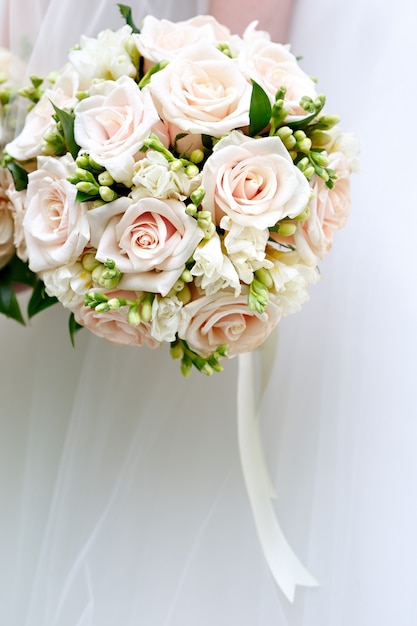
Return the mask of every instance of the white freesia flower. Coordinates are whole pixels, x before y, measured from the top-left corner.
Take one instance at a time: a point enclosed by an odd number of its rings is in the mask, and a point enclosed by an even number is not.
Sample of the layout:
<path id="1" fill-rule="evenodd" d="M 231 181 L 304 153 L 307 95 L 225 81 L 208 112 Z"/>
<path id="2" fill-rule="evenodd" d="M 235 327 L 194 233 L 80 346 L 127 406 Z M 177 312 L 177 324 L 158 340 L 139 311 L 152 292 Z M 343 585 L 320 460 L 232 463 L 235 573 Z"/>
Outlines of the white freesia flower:
<path id="1" fill-rule="evenodd" d="M 229 258 L 222 252 L 220 237 L 215 233 L 211 238 L 200 243 L 193 256 L 195 264 L 190 272 L 196 277 L 195 283 L 200 287 L 209 295 L 215 293 L 221 289 L 232 288 L 236 295 L 240 295 L 241 287 L 238 274 Z"/>
<path id="2" fill-rule="evenodd" d="M 69 60 L 80 76 L 81 84 L 81 89 L 88 89 L 93 80 L 100 79 L 111 79 L 116 80 L 120 77 L 125 75 L 134 78 L 137 71 L 127 50 L 127 46 L 132 34 L 132 29 L 126 25 L 116 31 L 108 29 L 101 31 L 96 38 L 92 38 L 82 35 L 80 41 L 80 45 L 69 52 Z"/>
<path id="3" fill-rule="evenodd" d="M 190 178 L 182 167 L 179 171 L 173 171 L 169 162 L 162 154 L 156 151 L 149 151 L 144 159 L 137 162 L 134 167 L 133 186 L 130 195 L 134 200 L 151 196 L 158 198 L 165 199 L 169 198 L 183 200 L 190 195 L 193 191 L 197 189 L 201 182 L 201 175 Z"/>
<path id="4" fill-rule="evenodd" d="M 84 297 L 87 292 L 92 286 L 91 273 L 84 269 L 80 261 L 76 261 L 41 273 L 41 277 L 45 285 L 45 288 L 48 295 L 57 297 L 64 307 L 73 310 L 84 302 Z"/>
<path id="5" fill-rule="evenodd" d="M 157 296 L 153 299 L 152 309 L 151 336 L 160 342 L 165 341 L 170 342 L 175 340 L 181 318 L 181 310 L 183 305 L 181 301 L 175 296 L 161 298 Z"/>
<path id="6" fill-rule="evenodd" d="M 300 311 L 302 305 L 309 299 L 308 289 L 308 285 L 316 283 L 320 277 L 316 268 L 306 265 L 296 251 L 282 253 L 279 258 L 275 260 L 273 267 L 269 270 L 273 279 L 275 292 L 270 291 L 270 298 L 281 308 L 283 317 L 284 316 Z"/>
<path id="7" fill-rule="evenodd" d="M 269 235 L 268 229 L 260 229 L 249 226 L 242 226 L 233 222 L 229 217 L 225 216 L 221 220 L 220 225 L 227 233 L 224 239 L 224 243 L 228 256 L 236 270 L 241 280 L 247 284 L 251 283 L 253 279 L 253 273 L 260 268 L 268 268 L 272 267 L 272 263 L 266 257 L 265 250 Z"/>

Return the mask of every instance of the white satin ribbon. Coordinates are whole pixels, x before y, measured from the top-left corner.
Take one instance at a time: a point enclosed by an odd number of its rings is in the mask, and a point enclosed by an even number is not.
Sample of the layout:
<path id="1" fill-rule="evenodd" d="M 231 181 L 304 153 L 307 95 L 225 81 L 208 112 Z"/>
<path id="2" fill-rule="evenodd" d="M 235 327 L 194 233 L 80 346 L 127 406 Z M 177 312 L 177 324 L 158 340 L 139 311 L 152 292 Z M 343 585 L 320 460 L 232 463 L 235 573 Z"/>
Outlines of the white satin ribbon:
<path id="1" fill-rule="evenodd" d="M 296 586 L 314 586 L 318 584 L 297 558 L 287 541 L 278 522 L 272 502 L 276 496 L 266 463 L 262 445 L 258 413 L 256 409 L 254 383 L 253 358 L 251 352 L 239 356 L 239 366 L 237 396 L 238 416 L 238 428 L 239 448 L 243 473 L 258 535 L 263 552 L 271 572 L 276 582 L 289 601 L 293 603 Z M 275 353 L 275 346 L 271 343 L 269 347 L 264 345 L 262 349 L 262 358 L 270 363 L 271 355 Z M 272 367 L 265 367 L 265 374 L 267 378 Z M 265 384 L 265 379 L 262 375 L 262 383 Z"/>

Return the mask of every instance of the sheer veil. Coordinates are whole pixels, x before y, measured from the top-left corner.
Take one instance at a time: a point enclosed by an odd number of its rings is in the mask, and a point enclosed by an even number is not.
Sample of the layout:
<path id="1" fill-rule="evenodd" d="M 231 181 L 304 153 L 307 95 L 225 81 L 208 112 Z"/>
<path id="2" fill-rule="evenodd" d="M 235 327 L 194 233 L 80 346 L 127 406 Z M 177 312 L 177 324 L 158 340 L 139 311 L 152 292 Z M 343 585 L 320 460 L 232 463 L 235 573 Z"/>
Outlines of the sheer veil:
<path id="1" fill-rule="evenodd" d="M 311 299 L 299 314 L 282 321 L 278 353 L 262 406 L 262 435 L 277 494 L 276 510 L 291 545 L 320 583 L 319 589 L 298 589 L 294 605 L 286 601 L 271 579 L 258 542 L 240 466 L 236 428 L 236 361 L 229 361 L 222 376 L 183 378 L 165 350 L 117 348 L 81 330 L 72 349 L 67 334 L 67 312 L 53 307 L 23 329 L 10 320 L 0 319 L 2 354 L 0 434 L 0 623 L 16 626 L 272 626 L 368 626 L 372 624 L 414 624 L 417 618 L 415 564 L 417 560 L 416 453 L 415 357 L 417 353 L 415 276 L 417 211 L 410 201 L 413 160 L 411 131 L 386 130 L 390 121 L 385 100 L 386 76 L 395 77 L 402 90 L 397 106 L 402 119 L 411 119 L 416 93 L 409 65 L 417 52 L 413 31 L 417 10 L 411 0 L 399 0 L 394 15 L 375 0 L 340 5 L 332 0 L 297 1 L 291 38 L 293 51 L 305 57 L 304 68 L 320 77 L 319 85 L 328 96 L 328 108 L 342 114 L 343 126 L 362 137 L 362 172 L 353 183 L 353 215 L 347 228 L 338 234 L 334 250 L 322 268 L 323 280 L 311 290 Z M 0 0 L 3 33 L 9 33 L 6 43 L 28 62 L 28 73 L 45 73 L 62 66 L 68 48 L 78 42 L 81 33 L 93 36 L 102 28 L 122 26 L 114 0 L 91 0 L 82 4 L 52 0 Z M 176 20 L 207 11 L 205 2 L 151 0 L 134 6 L 135 21 L 148 12 Z"/>

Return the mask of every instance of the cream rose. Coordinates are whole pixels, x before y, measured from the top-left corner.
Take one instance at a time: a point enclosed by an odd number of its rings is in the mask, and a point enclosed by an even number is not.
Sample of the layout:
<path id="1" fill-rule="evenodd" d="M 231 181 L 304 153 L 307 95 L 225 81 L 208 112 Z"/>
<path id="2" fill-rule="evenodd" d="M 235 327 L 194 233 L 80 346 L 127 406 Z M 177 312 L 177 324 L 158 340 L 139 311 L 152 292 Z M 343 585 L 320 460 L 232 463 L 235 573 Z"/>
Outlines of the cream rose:
<path id="1" fill-rule="evenodd" d="M 67 65 L 58 77 L 53 87 L 46 89 L 40 100 L 27 115 L 25 120 L 25 124 L 21 132 L 14 140 L 7 144 L 6 151 L 14 158 L 19 161 L 27 161 L 41 154 L 45 135 L 56 128 L 56 123 L 53 118 L 54 110 L 51 102 L 60 109 L 72 109 L 78 101 L 76 98 L 76 94 L 79 88 L 78 74 L 71 68 Z"/>
<path id="2" fill-rule="evenodd" d="M 253 350 L 263 342 L 278 323 L 281 316 L 281 309 L 271 301 L 262 315 L 248 310 L 247 297 L 246 293 L 236 297 L 233 292 L 223 292 L 197 298 L 182 308 L 182 319 L 178 333 L 180 338 L 186 340 L 192 350 L 205 357 L 214 352 L 219 345 L 225 344 L 229 345 L 228 356 L 232 356 Z"/>
<path id="3" fill-rule="evenodd" d="M 249 125 L 249 110 L 252 87 L 237 67 L 234 61 L 208 43 L 202 42 L 186 49 L 177 55 L 167 67 L 153 75 L 149 87 L 161 118 L 179 127 L 181 131 L 193 134 L 208 134 L 219 138 L 237 128 Z"/>
<path id="4" fill-rule="evenodd" d="M 7 191 L 11 183 L 9 172 L 6 170 L 0 169 L 0 269 L 6 265 L 12 257 L 15 251 L 14 244 L 14 222 Z"/>
<path id="5" fill-rule="evenodd" d="M 250 37 L 246 39 L 247 45 L 241 48 L 238 63 L 246 77 L 256 81 L 266 92 L 273 104 L 278 88 L 286 87 L 285 106 L 289 112 L 289 119 L 305 116 L 306 112 L 300 106 L 300 99 L 304 96 L 308 96 L 314 100 L 317 96 L 315 85 L 313 81 L 301 68 L 296 58 L 290 51 L 288 46 L 272 42 L 263 37 Z"/>
<path id="6" fill-rule="evenodd" d="M 77 188 L 66 180 L 74 171 L 76 167 L 71 155 L 67 155 L 61 158 L 45 157 L 38 157 L 38 169 L 29 175 L 29 179 L 26 199 L 26 210 L 23 222 L 30 268 L 35 272 L 50 269 L 74 261 L 81 254 L 89 239 L 89 225 L 84 205 L 76 202 Z"/>
<path id="7" fill-rule="evenodd" d="M 210 211 L 216 224 L 219 224 L 223 215 L 227 215 L 237 224 L 254 227 L 261 230 L 272 226 L 285 217 L 295 217 L 305 209 L 309 201 L 310 191 L 309 185 L 305 177 L 295 165 L 279 137 L 269 137 L 257 139 L 247 137 L 241 133 L 235 132 L 219 141 L 203 169 L 202 184 L 206 192 L 203 202 L 204 209 Z"/>
<path id="8" fill-rule="evenodd" d="M 197 224 L 196 220 L 185 213 L 185 205 L 177 200 L 162 200 L 154 198 L 145 198 L 134 201 L 128 198 L 120 198 L 115 201 L 89 211 L 88 215 L 92 233 L 92 245 L 97 248 L 97 259 L 103 262 L 107 259 L 111 259 L 116 263 L 116 267 L 124 274 L 120 284 L 121 288 L 158 293 L 166 296 L 185 268 L 185 263 L 191 256 L 203 235 Z"/>
<path id="9" fill-rule="evenodd" d="M 79 47 L 69 51 L 69 60 L 80 76 L 80 89 L 88 89 L 94 80 L 101 79 L 111 79 L 116 80 L 124 75 L 132 78 L 136 76 L 137 71 L 127 50 L 132 36 L 132 29 L 127 25 L 115 31 L 108 29 L 101 31 L 96 38 L 81 37 Z"/>
<path id="10" fill-rule="evenodd" d="M 91 95 L 80 102 L 75 111 L 74 135 L 77 143 L 83 151 L 87 151 L 94 160 L 105 167 L 115 180 L 130 187 L 132 180 L 134 157 L 143 145 L 144 140 L 149 136 L 153 125 L 160 121 L 157 112 L 147 89 L 139 90 L 136 82 L 127 76 L 123 76 L 115 81 L 105 81 L 93 86 L 90 91 Z"/>
<path id="11" fill-rule="evenodd" d="M 15 190 L 14 185 L 11 185 L 7 191 L 7 195 L 10 202 L 10 208 L 13 216 L 14 224 L 14 244 L 17 256 L 24 262 L 28 261 L 26 244 L 23 226 L 23 221 L 25 212 L 26 190 L 19 191 Z"/>
<path id="12" fill-rule="evenodd" d="M 105 312 L 100 312 L 83 305 L 79 305 L 74 311 L 75 320 L 98 336 L 105 339 L 109 342 L 116 345 L 148 346 L 150 348 L 156 348 L 161 344 L 151 336 L 151 329 L 149 323 L 141 322 L 138 326 L 134 326 L 129 323 L 127 318 L 128 312 L 128 307 L 123 307 L 117 310 L 112 310 Z M 133 300 L 137 298 L 139 294 L 129 291 L 118 290 L 105 294 L 111 297 L 123 298 Z"/>

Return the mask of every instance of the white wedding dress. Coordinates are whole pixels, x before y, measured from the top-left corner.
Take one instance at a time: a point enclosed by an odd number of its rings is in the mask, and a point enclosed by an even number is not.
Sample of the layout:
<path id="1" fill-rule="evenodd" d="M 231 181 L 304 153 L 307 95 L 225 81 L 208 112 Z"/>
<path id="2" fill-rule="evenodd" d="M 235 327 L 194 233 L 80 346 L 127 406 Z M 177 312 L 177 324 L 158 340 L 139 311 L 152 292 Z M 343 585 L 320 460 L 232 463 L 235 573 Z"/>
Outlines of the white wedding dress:
<path id="1" fill-rule="evenodd" d="M 236 359 L 226 364 L 226 372 L 208 379 L 196 373 L 185 381 L 166 350 L 116 348 L 82 330 L 73 349 L 67 336 L 67 313 L 56 306 L 23 327 L 1 318 L 0 501 L 0 623 L 9 626 L 285 626 L 415 626 L 417 617 L 417 401 L 414 388 L 417 372 L 417 204 L 414 198 L 414 104 L 417 94 L 415 75 L 417 8 L 413 0 L 401 0 L 389 7 L 375 0 L 340 3 L 334 0 L 300 1 L 295 6 L 291 38 L 293 51 L 303 56 L 303 68 L 319 77 L 319 86 L 328 97 L 328 111 L 341 114 L 343 129 L 355 132 L 362 142 L 361 172 L 353 181 L 353 212 L 348 226 L 336 236 L 334 249 L 322 267 L 323 281 L 311 289 L 311 299 L 300 313 L 281 322 L 279 349 L 261 411 L 266 455 L 277 492 L 276 511 L 291 546 L 321 585 L 316 588 L 299 588 L 291 605 L 274 583 L 261 552 L 240 467 L 236 428 Z M 30 40 L 35 43 L 30 68 L 41 73 L 60 66 L 81 33 L 95 35 L 100 28 L 122 24 L 113 0 L 80 2 L 14 0 L 7 16 L 0 1 L 3 27 L 9 23 L 9 45 L 20 53 Z M 182 0 L 174 2 L 140 2 L 141 11 L 180 20 L 205 10 L 204 3 Z"/>

